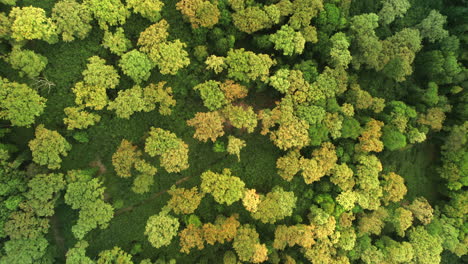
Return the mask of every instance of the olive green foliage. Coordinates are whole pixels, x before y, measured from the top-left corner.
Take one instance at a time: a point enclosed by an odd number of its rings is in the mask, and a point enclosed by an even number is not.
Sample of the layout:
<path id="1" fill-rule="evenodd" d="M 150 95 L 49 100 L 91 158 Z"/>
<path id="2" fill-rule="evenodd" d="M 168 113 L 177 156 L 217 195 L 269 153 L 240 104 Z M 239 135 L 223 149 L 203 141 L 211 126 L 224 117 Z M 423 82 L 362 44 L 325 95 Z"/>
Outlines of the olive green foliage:
<path id="1" fill-rule="evenodd" d="M 28 143 L 28 145 L 31 150 L 33 158 L 33 161 L 41 165 L 46 165 L 50 169 L 56 169 L 60 168 L 60 164 L 62 161 L 61 156 L 67 156 L 72 147 L 63 136 L 62 136 L 56 131 L 46 129 L 42 124 L 36 127 L 35 138 Z"/>
<path id="2" fill-rule="evenodd" d="M 107 48 L 113 53 L 120 56 L 125 53 L 128 49 L 130 49 L 132 45 L 130 40 L 126 38 L 125 34 L 124 33 L 124 29 L 120 27 L 116 28 L 115 33 L 114 33 L 110 31 L 106 31 L 104 32 L 104 36 L 102 41 L 102 45 L 106 48 Z"/>
<path id="3" fill-rule="evenodd" d="M 410 2 L 407 0 L 385 0 L 383 1 L 382 2 L 382 8 L 378 14 L 380 21 L 385 25 L 387 25 L 393 22 L 396 18 L 400 18 L 404 16 L 407 11 L 411 6 Z"/>
<path id="4" fill-rule="evenodd" d="M 64 179 L 63 174 L 58 173 L 58 174 L 51 173 L 49 174 L 41 174 L 35 175 L 33 179 L 28 182 L 29 191 L 24 195 L 29 201 L 28 203 L 38 216 L 52 216 L 54 213 L 54 201 L 58 198 L 57 194 L 65 188 L 66 183 Z"/>
<path id="5" fill-rule="evenodd" d="M 81 239 L 90 231 L 98 227 L 102 229 L 106 228 L 109 222 L 113 217 L 113 207 L 104 201 L 104 187 L 102 187 L 102 182 L 96 178 L 92 178 L 92 176 L 84 171 L 68 171 L 68 186 L 64 197 L 66 204 L 70 205 L 72 209 L 80 209 L 77 223 L 73 226 L 71 231 L 77 239 Z"/>
<path id="6" fill-rule="evenodd" d="M 14 82 L 11 82 L 6 79 L 0 79 L 0 119 L 9 120 L 13 126 L 29 126 L 35 122 L 35 118 L 43 113 L 45 107 L 46 99 L 40 96 L 37 92 L 26 85 Z"/>
<path id="7" fill-rule="evenodd" d="M 233 22 L 236 27 L 240 30 L 247 33 L 253 33 L 260 30 L 269 28 L 278 23 L 280 18 L 280 11 L 276 6 L 272 5 L 270 6 L 266 6 L 263 8 L 257 6 L 249 7 L 240 10 L 232 14 Z"/>
<path id="8" fill-rule="evenodd" d="M 294 31 L 294 29 L 287 25 L 283 25 L 275 34 L 270 35 L 269 40 L 275 44 L 275 50 L 283 50 L 283 55 L 288 55 L 290 56 L 296 54 L 302 54 L 305 44 L 305 40 L 301 33 Z"/>
<path id="9" fill-rule="evenodd" d="M 89 9 L 83 5 L 73 0 L 64 0 L 56 3 L 52 11 L 52 19 L 57 27 L 57 34 L 62 34 L 63 41 L 68 42 L 75 40 L 75 38 L 84 39 L 88 35 L 92 28 L 91 23 L 92 15 Z"/>
<path id="10" fill-rule="evenodd" d="M 133 9 L 134 12 L 139 14 L 145 18 L 146 18 L 152 22 L 157 22 L 161 17 L 160 11 L 161 11 L 165 3 L 159 0 L 129 0 L 127 1 L 126 1 L 128 7 Z"/>
<path id="11" fill-rule="evenodd" d="M 30 6 L 28 7 L 15 7 L 10 11 L 9 16 L 12 22 L 11 27 L 12 32 L 11 37 L 17 41 L 30 40 L 38 39 L 46 41 L 51 44 L 57 42 L 57 26 L 53 23 L 52 19 L 47 17 L 45 10 L 37 7 Z"/>
<path id="12" fill-rule="evenodd" d="M 179 228 L 179 222 L 176 218 L 171 216 L 164 212 L 162 212 L 157 215 L 154 215 L 149 218 L 146 224 L 145 233 L 148 237 L 149 242 L 156 248 L 159 248 L 164 246 L 168 246 L 171 242 L 174 236 L 176 235 Z"/>
<path id="13" fill-rule="evenodd" d="M 150 76 L 150 72 L 153 66 L 151 62 L 147 56 L 143 53 L 142 53 L 137 50 L 132 50 L 122 55 L 119 65 L 124 73 L 125 74 L 134 80 L 137 84 L 147 80 Z"/>
<path id="14" fill-rule="evenodd" d="M 263 54 L 256 54 L 250 51 L 245 51 L 243 48 L 241 49 L 230 50 L 225 60 L 228 70 L 228 77 L 240 81 L 246 82 L 256 80 L 258 79 L 264 81 L 266 80 L 269 74 L 270 67 L 275 66 L 275 60 L 271 59 L 269 55 Z"/>
<path id="15" fill-rule="evenodd" d="M 119 0 L 102 0 L 104 1 L 96 0 L 86 0 L 82 3 L 88 7 L 93 14 L 94 18 L 97 20 L 99 25 L 102 29 L 107 30 L 111 26 L 116 26 L 125 24 L 126 20 L 130 15 L 130 12 L 126 6 Z"/>
<path id="16" fill-rule="evenodd" d="M 173 133 L 169 131 L 158 128 L 151 127 L 149 134 L 149 136 L 146 140 L 145 145 L 145 151 L 152 157 L 156 156 L 160 156 L 160 162 L 161 166 L 165 168 L 169 172 L 179 172 L 188 168 L 189 167 L 188 158 L 188 145 L 186 144 Z"/>
<path id="17" fill-rule="evenodd" d="M 431 10 L 428 16 L 423 20 L 421 22 L 417 27 L 420 31 L 423 38 L 427 38 L 430 42 L 434 42 L 442 39 L 448 37 L 449 32 L 443 28 L 446 21 L 446 17 L 442 15 L 436 10 Z"/>
<path id="18" fill-rule="evenodd" d="M 208 109 L 213 111 L 219 109 L 228 103 L 223 92 L 220 86 L 222 84 L 216 81 L 211 80 L 204 83 L 196 85 L 193 89 L 199 92 L 204 104 Z"/>
<path id="19" fill-rule="evenodd" d="M 245 183 L 239 178 L 235 176 L 231 175 L 231 171 L 228 169 L 224 169 L 222 173 L 217 173 L 210 171 L 203 172 L 201 176 L 202 181 L 201 186 L 201 190 L 206 193 L 210 193 L 214 197 L 215 201 L 221 204 L 225 204 L 230 205 L 235 202 L 239 200 L 243 197 L 244 193 Z"/>
<path id="20" fill-rule="evenodd" d="M 46 68 L 48 62 L 47 58 L 30 50 L 22 49 L 18 48 L 14 48 L 6 60 L 11 64 L 12 68 L 18 70 L 21 77 L 26 76 L 30 78 L 34 78 L 39 76 L 42 71 Z"/>
<path id="21" fill-rule="evenodd" d="M 86 111 L 79 107 L 68 107 L 64 109 L 66 116 L 68 117 L 64 118 L 64 124 L 66 124 L 68 130 L 79 129 L 85 129 L 96 124 L 97 123 L 101 120 L 101 116 L 97 114 Z"/>
<path id="22" fill-rule="evenodd" d="M 282 220 L 286 217 L 291 216 L 296 205 L 297 198 L 295 197 L 293 192 L 284 191 L 284 189 L 280 187 L 276 187 L 264 197 L 262 197 L 256 212 L 252 213 L 252 217 L 259 220 L 264 223 L 268 223 L 272 224 L 277 221 Z"/>
<path id="23" fill-rule="evenodd" d="M 190 64 L 187 51 L 184 49 L 187 45 L 178 39 L 174 41 L 167 41 L 169 24 L 164 19 L 150 26 L 141 33 L 138 42 L 141 51 L 146 53 L 151 60 L 157 65 L 160 70 L 161 74 L 169 74 L 173 75 L 177 74 L 178 70 L 185 67 Z"/>

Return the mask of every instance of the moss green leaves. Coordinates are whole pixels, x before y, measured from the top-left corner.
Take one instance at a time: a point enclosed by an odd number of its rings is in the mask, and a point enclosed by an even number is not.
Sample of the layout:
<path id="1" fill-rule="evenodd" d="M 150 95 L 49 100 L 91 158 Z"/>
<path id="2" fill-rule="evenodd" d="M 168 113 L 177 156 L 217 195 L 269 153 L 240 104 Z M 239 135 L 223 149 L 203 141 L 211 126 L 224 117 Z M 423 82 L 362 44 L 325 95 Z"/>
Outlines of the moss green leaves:
<path id="1" fill-rule="evenodd" d="M 62 160 L 60 156 L 67 156 L 69 151 L 71 150 L 71 145 L 67 142 L 65 138 L 56 131 L 46 129 L 43 124 L 36 127 L 35 138 L 29 142 L 29 146 L 32 152 L 33 161 L 41 165 L 46 165 L 50 169 L 56 169 L 60 168 L 60 164 Z"/>
<path id="2" fill-rule="evenodd" d="M 34 123 L 36 117 L 42 114 L 46 105 L 46 99 L 42 97 L 34 90 L 30 88 L 25 84 L 15 83 L 17 82 L 11 82 L 6 79 L 0 79 L 0 119 L 9 120 L 13 126 L 29 126 Z"/>

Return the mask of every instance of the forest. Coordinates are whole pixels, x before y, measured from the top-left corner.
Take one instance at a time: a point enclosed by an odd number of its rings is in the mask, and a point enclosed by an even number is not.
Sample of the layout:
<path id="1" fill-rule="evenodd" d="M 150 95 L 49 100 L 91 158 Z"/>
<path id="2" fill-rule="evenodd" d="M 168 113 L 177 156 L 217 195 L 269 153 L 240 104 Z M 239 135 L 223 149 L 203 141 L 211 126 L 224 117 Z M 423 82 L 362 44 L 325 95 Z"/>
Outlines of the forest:
<path id="1" fill-rule="evenodd" d="M 240 263 L 303 264 L 407 264 L 468 264 L 468 0 L 0 0 L 0 264 L 236 264 Z"/>

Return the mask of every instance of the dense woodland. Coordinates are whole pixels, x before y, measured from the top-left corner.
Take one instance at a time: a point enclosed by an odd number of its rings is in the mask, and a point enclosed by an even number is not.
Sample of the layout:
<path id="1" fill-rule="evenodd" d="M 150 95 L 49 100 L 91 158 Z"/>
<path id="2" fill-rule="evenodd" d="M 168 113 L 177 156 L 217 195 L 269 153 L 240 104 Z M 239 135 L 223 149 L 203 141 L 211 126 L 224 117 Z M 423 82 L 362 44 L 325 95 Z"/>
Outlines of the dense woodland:
<path id="1" fill-rule="evenodd" d="M 385 264 L 408 263 L 468 263 L 468 67 L 468 0 L 35 0 L 0 0 L 0 264 L 59 263 L 73 264 L 254 263 L 306 263 L 323 264 L 368 263 Z"/>

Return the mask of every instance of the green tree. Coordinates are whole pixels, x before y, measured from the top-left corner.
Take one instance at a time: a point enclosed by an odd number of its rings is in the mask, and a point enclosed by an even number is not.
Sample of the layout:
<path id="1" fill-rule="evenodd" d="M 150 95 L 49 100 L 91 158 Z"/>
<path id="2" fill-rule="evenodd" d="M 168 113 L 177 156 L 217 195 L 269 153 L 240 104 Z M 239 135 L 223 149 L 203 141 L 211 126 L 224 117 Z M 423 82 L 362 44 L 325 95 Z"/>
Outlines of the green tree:
<path id="1" fill-rule="evenodd" d="M 330 39 L 331 43 L 332 41 L 332 46 L 330 51 L 331 61 L 333 66 L 336 67 L 340 67 L 347 68 L 352 59 L 350 51 L 348 49 L 350 45 L 346 36 L 343 32 L 341 32 L 334 34 Z"/>
<path id="2" fill-rule="evenodd" d="M 410 2 L 407 0 L 386 0 L 382 1 L 382 9 L 378 12 L 379 20 L 380 20 L 382 24 L 387 25 L 393 22 L 396 18 L 400 18 L 404 16 L 407 11 L 411 6 Z"/>
<path id="3" fill-rule="evenodd" d="M 34 90 L 28 87 L 27 85 L 9 81 L 9 80 L 0 78 L 0 119 L 9 120 L 13 126 L 29 126 L 35 122 L 35 118 L 43 113 L 45 107 L 46 99 L 42 97 Z"/>
<path id="4" fill-rule="evenodd" d="M 196 85 L 193 89 L 199 92 L 204 104 L 209 110 L 213 111 L 219 109 L 228 103 L 226 99 L 225 95 L 221 89 L 221 82 L 210 80 L 203 83 Z"/>
<path id="5" fill-rule="evenodd" d="M 270 58 L 270 56 L 265 54 L 256 54 L 250 51 L 246 51 L 242 48 L 243 49 L 231 49 L 228 54 L 225 60 L 225 64 L 227 65 L 228 73 L 228 77 L 238 81 L 248 82 L 253 81 L 258 79 L 262 81 L 266 81 L 269 75 L 269 71 L 270 67 L 276 64 L 276 61 Z"/>
<path id="6" fill-rule="evenodd" d="M 277 32 L 269 36 L 269 40 L 275 44 L 275 50 L 283 50 L 283 55 L 287 56 L 291 56 L 297 54 L 302 54 L 305 44 L 305 40 L 301 32 L 296 32 L 293 28 L 288 25 L 283 25 Z"/>
<path id="7" fill-rule="evenodd" d="M 258 6 L 253 6 L 241 9 L 232 14 L 233 24 L 241 31 L 251 34 L 260 30 L 270 28 L 275 24 L 279 23 L 280 15 L 279 9 L 276 6 L 272 5 L 270 6 L 265 6 L 262 8 Z"/>
<path id="8" fill-rule="evenodd" d="M 436 42 L 449 36 L 449 32 L 443 28 L 447 20 L 446 16 L 441 15 L 437 10 L 431 10 L 428 16 L 417 25 L 417 27 L 420 31 L 421 37 L 426 38 L 432 43 Z"/>
<path id="9" fill-rule="evenodd" d="M 11 25 L 12 38 L 18 41 L 40 39 L 52 44 L 58 41 L 56 30 L 57 30 L 57 26 L 53 23 L 52 19 L 47 17 L 44 9 L 36 7 L 31 6 L 27 7 L 13 7 L 9 14 L 9 17 L 12 22 Z"/>
<path id="10" fill-rule="evenodd" d="M 108 30 L 110 26 L 116 26 L 125 24 L 126 20 L 130 15 L 130 12 L 126 6 L 119 0 L 84 0 L 83 4 L 86 5 L 93 14 L 97 21 L 101 29 Z"/>
<path id="11" fill-rule="evenodd" d="M 108 264 L 112 263 L 127 264 L 131 264 L 135 263 L 132 260 L 132 256 L 124 251 L 120 248 L 118 247 L 114 247 L 114 248 L 110 250 L 106 250 L 102 251 L 99 253 L 99 257 L 97 261 L 97 264 Z"/>
<path id="12" fill-rule="evenodd" d="M 253 133 L 258 124 L 257 115 L 251 106 L 241 106 L 243 105 L 236 106 L 232 105 L 228 105 L 227 107 L 223 109 L 223 113 L 226 118 L 230 124 L 236 128 L 241 129 L 245 129 L 249 133 Z"/>
<path id="13" fill-rule="evenodd" d="M 201 186 L 201 190 L 205 193 L 209 193 L 213 195 L 214 199 L 217 203 L 229 205 L 239 200 L 244 197 L 245 183 L 241 179 L 235 176 L 232 176 L 230 169 L 224 169 L 222 173 L 216 173 L 209 170 L 201 174 L 201 179 L 202 181 Z"/>
<path id="14" fill-rule="evenodd" d="M 161 14 L 160 13 L 164 5 L 163 1 L 157 0 L 129 0 L 127 1 L 126 1 L 128 7 L 133 9 L 134 12 L 139 14 L 143 17 L 146 18 L 152 22 L 156 22 L 160 20 L 161 16 Z"/>
<path id="15" fill-rule="evenodd" d="M 102 87 L 106 89 L 114 89 L 119 83 L 119 75 L 116 69 L 111 65 L 107 65 L 105 60 L 97 56 L 93 56 L 88 59 L 87 67 L 82 73 L 85 84 L 88 85 Z"/>
<path id="16" fill-rule="evenodd" d="M 298 0 L 294 1 L 292 7 L 293 13 L 288 22 L 290 26 L 297 30 L 305 27 L 310 25 L 311 19 L 318 15 L 319 12 L 323 10 L 323 0 Z"/>
<path id="17" fill-rule="evenodd" d="M 276 186 L 265 196 L 261 198 L 261 202 L 259 203 L 257 211 L 251 214 L 254 219 L 258 219 L 263 223 L 268 223 L 273 224 L 277 221 L 282 220 L 286 217 L 291 216 L 296 205 L 297 199 L 292 191 L 288 192 L 281 187 Z"/>
<path id="18" fill-rule="evenodd" d="M 81 240 L 76 243 L 74 247 L 69 249 L 66 254 L 66 264 L 94 264 L 94 262 L 90 258 L 86 256 L 86 249 L 89 245 L 87 241 L 83 240 Z"/>
<path id="19" fill-rule="evenodd" d="M 90 231 L 98 227 L 101 229 L 107 228 L 109 221 L 114 217 L 114 211 L 113 207 L 109 204 L 100 199 L 92 202 L 87 203 L 80 209 L 78 221 L 77 221 L 76 225 L 72 226 L 72 232 L 77 239 L 82 239 Z"/>
<path id="20" fill-rule="evenodd" d="M 382 141 L 384 145 L 385 148 L 391 151 L 404 148 L 406 145 L 406 136 L 402 133 L 398 131 L 395 127 L 386 125 L 388 126 L 383 126 L 382 133 Z"/>
<path id="21" fill-rule="evenodd" d="M 159 67 L 161 74 L 168 74 L 173 75 L 177 74 L 178 70 L 184 68 L 190 64 L 190 60 L 187 52 L 184 48 L 188 45 L 178 40 L 171 42 L 166 42 L 162 43 L 158 46 L 157 53 L 150 54 L 150 56 L 158 67 Z M 151 57 L 152 55 L 155 57 Z"/>
<path id="22" fill-rule="evenodd" d="M 60 156 L 64 156 L 66 157 L 71 149 L 71 145 L 67 142 L 65 138 L 56 131 L 46 129 L 42 124 L 36 127 L 35 138 L 28 143 L 32 153 L 33 161 L 41 165 L 46 165 L 50 169 L 59 169 L 62 160 Z"/>
<path id="23" fill-rule="evenodd" d="M 32 79 L 39 76 L 42 71 L 47 67 L 48 61 L 46 57 L 36 53 L 33 51 L 25 49 L 22 49 L 18 47 L 14 47 L 12 51 L 7 58 L 7 61 L 11 64 L 12 68 L 19 71 L 20 77 L 26 76 Z"/>
<path id="24" fill-rule="evenodd" d="M 256 259 L 256 255 L 258 255 L 258 251 L 266 245 L 260 244 L 259 235 L 253 226 L 247 225 L 242 225 L 238 230 L 237 234 L 234 239 L 233 247 L 237 254 L 239 258 L 239 260 L 245 262 L 260 263 L 266 260 L 266 255 L 265 258 Z"/>
<path id="25" fill-rule="evenodd" d="M 5 243 L 3 248 L 5 253 L 0 259 L 0 263 L 5 264 L 31 264 L 41 262 L 43 257 L 46 253 L 46 248 L 47 250 L 49 244 L 47 240 L 43 237 L 32 239 L 18 239 L 10 240 Z"/>
<path id="26" fill-rule="evenodd" d="M 189 167 L 188 160 L 188 145 L 186 144 L 173 133 L 169 131 L 158 128 L 151 127 L 151 131 L 149 132 L 149 136 L 146 140 L 145 147 L 145 151 L 152 157 L 156 156 L 160 156 L 160 162 L 161 166 L 165 168 L 169 172 L 179 172 L 188 168 Z"/>
<path id="27" fill-rule="evenodd" d="M 115 110 L 118 117 L 120 118 L 129 119 L 135 112 L 139 112 L 143 110 L 144 106 L 143 95 L 143 90 L 140 86 L 136 85 L 130 89 L 122 90 L 118 91 L 118 97 L 113 101 L 108 104 L 108 110 Z"/>
<path id="28" fill-rule="evenodd" d="M 101 120 L 101 116 L 95 113 L 93 113 L 86 111 L 81 107 L 68 107 L 64 109 L 65 115 L 68 116 L 62 120 L 64 120 L 64 124 L 66 124 L 68 130 L 79 129 L 85 129 L 96 124 L 97 123 Z"/>
<path id="29" fill-rule="evenodd" d="M 123 73 L 130 77 L 134 82 L 138 84 L 146 80 L 150 77 L 153 66 L 149 58 L 145 54 L 140 52 L 137 50 L 132 50 L 122 55 L 120 62 L 119 60 L 119 65 L 122 69 Z"/>
<path id="30" fill-rule="evenodd" d="M 154 177 L 157 172 L 157 169 L 145 161 L 143 160 L 137 160 L 135 163 L 135 170 L 139 172 L 133 183 L 132 190 L 133 191 L 138 194 L 142 194 L 150 191 L 150 187 L 153 185 L 154 181 Z"/>
<path id="31" fill-rule="evenodd" d="M 353 66 L 358 69 L 364 64 L 371 68 L 377 68 L 381 62 L 380 63 L 379 56 L 382 49 L 382 45 L 375 32 L 375 30 L 378 26 L 378 22 L 379 18 L 376 14 L 372 13 L 368 14 L 364 14 L 352 17 L 350 23 L 350 29 L 353 35 L 354 35 L 354 39 L 351 52 L 353 57 Z"/>
<path id="32" fill-rule="evenodd" d="M 92 15 L 89 9 L 82 4 L 79 3 L 74 0 L 61 0 L 63 1 L 56 2 L 52 10 L 52 19 L 57 27 L 57 33 L 62 35 L 63 41 L 68 42 L 75 40 L 75 38 L 84 39 L 88 35 L 92 28 L 91 23 L 92 19 Z"/>
<path id="33" fill-rule="evenodd" d="M 28 204 L 34 211 L 36 215 L 41 216 L 52 216 L 54 213 L 54 202 L 58 197 L 56 196 L 59 192 L 65 188 L 66 183 L 61 173 L 51 173 L 49 174 L 39 174 L 35 175 L 33 179 L 28 182 L 29 191 L 24 195 L 28 200 Z"/>
<path id="34" fill-rule="evenodd" d="M 171 242 L 174 236 L 176 236 L 179 228 L 179 222 L 176 218 L 171 216 L 164 212 L 162 212 L 157 215 L 153 215 L 148 219 L 145 230 L 145 233 L 148 237 L 149 242 L 156 248 L 160 248 L 164 246 L 168 246 Z"/>
<path id="35" fill-rule="evenodd" d="M 441 243 L 442 242 L 439 236 L 434 236 L 429 233 L 423 226 L 418 226 L 412 228 L 409 232 L 409 240 L 412 245 L 414 250 L 415 260 L 418 263 L 425 264 L 440 263 L 441 259 L 440 255 L 443 250 Z"/>
<path id="36" fill-rule="evenodd" d="M 104 32 L 104 36 L 102 42 L 102 46 L 109 49 L 111 52 L 119 56 L 120 56 L 126 52 L 126 51 L 132 47 L 132 43 L 131 42 L 125 35 L 124 30 L 122 27 L 117 27 L 114 33 L 108 30 Z"/>

